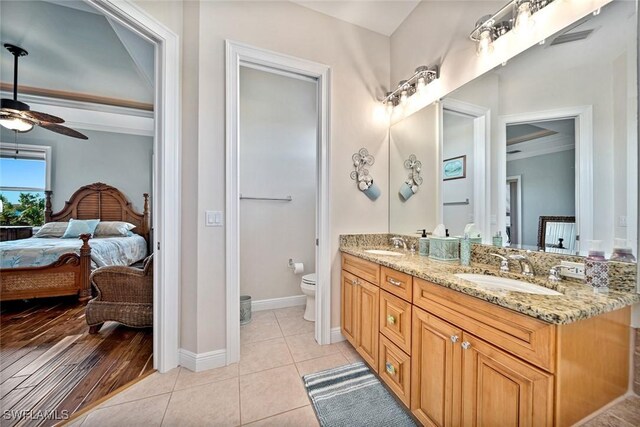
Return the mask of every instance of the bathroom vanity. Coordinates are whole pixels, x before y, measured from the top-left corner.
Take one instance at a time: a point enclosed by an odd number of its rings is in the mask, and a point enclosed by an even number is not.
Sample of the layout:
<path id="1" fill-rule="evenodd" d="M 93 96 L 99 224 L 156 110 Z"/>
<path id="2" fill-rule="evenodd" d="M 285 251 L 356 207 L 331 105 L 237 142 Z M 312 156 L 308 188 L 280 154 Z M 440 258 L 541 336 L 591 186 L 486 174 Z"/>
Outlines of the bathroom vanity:
<path id="1" fill-rule="evenodd" d="M 443 426 L 470 425 L 501 426 L 567 426 L 572 425 L 628 391 L 630 340 L 630 305 L 640 300 L 639 295 L 629 290 L 610 290 L 608 294 L 594 294 L 592 288 L 581 283 L 564 281 L 556 285 L 537 278 L 526 280 L 539 286 L 556 288 L 560 295 L 541 295 L 484 288 L 454 275 L 459 272 L 518 278 L 511 273 L 500 273 L 496 267 L 473 262 L 470 267 L 437 262 L 401 249 L 395 256 L 369 252 L 371 248 L 384 249 L 380 244 L 364 238 L 358 245 L 342 241 L 341 332 L 369 365 L 422 424 Z M 389 238 L 381 234 L 380 242 Z"/>

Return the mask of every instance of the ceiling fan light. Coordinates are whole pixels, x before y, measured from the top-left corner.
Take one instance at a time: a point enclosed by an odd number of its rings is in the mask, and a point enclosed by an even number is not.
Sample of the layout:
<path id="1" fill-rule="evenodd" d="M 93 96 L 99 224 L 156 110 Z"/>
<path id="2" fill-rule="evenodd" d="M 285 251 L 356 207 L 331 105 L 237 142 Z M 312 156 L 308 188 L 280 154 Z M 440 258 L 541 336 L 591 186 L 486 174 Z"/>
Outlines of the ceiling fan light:
<path id="1" fill-rule="evenodd" d="M 0 125 L 10 130 L 20 132 L 27 132 L 33 129 L 34 125 L 30 122 L 20 118 L 15 117 L 11 118 L 5 118 L 0 118 Z"/>

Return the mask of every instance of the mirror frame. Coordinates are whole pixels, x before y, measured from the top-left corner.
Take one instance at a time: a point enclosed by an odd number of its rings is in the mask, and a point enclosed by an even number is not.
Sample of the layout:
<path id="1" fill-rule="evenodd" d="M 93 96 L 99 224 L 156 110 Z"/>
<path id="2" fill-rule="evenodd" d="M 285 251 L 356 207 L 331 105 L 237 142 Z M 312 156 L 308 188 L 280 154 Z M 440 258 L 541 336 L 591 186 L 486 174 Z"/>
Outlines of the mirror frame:
<path id="1" fill-rule="evenodd" d="M 540 216 L 538 226 L 538 236 L 537 241 L 538 249 L 544 251 L 545 249 L 546 226 L 548 222 L 572 223 L 576 223 L 576 216 Z"/>

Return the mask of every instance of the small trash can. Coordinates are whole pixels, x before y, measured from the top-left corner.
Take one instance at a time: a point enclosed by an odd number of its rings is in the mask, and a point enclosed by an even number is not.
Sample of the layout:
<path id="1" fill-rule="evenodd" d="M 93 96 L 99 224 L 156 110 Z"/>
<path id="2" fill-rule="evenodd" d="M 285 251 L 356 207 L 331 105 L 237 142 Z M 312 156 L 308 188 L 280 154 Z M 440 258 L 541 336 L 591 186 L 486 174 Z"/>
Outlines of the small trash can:
<path id="1" fill-rule="evenodd" d="M 252 312 L 251 308 L 252 300 L 251 296 L 247 295 L 241 295 L 240 298 L 240 324 L 242 325 L 246 324 L 250 322 L 252 317 Z"/>

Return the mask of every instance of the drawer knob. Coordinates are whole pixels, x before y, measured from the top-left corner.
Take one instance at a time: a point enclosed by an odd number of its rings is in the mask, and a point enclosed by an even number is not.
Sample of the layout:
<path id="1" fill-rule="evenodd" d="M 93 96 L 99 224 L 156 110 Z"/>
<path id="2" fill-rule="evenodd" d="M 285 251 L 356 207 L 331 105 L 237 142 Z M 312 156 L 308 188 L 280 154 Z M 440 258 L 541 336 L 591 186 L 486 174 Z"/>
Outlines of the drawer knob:
<path id="1" fill-rule="evenodd" d="M 388 277 L 387 280 L 387 282 L 395 286 L 401 286 L 402 284 L 402 282 L 396 280 L 390 277 Z"/>
<path id="2" fill-rule="evenodd" d="M 353 285 L 358 285 L 359 283 L 360 282 L 356 279 L 352 279 L 351 281 Z"/>
<path id="3" fill-rule="evenodd" d="M 396 371 L 395 367 L 390 363 L 388 361 L 385 365 L 387 373 L 394 375 Z"/>
<path id="4" fill-rule="evenodd" d="M 395 324 L 396 320 L 394 316 L 390 315 L 388 315 L 387 318 L 387 322 L 390 326 L 391 325 Z"/>
<path id="5" fill-rule="evenodd" d="M 471 343 L 470 343 L 467 341 L 466 341 L 461 344 L 461 345 L 464 350 L 466 350 L 470 348 L 471 348 Z"/>
<path id="6" fill-rule="evenodd" d="M 457 335 L 454 335 L 450 337 L 451 342 L 454 343 L 458 342 L 459 338 Z"/>

